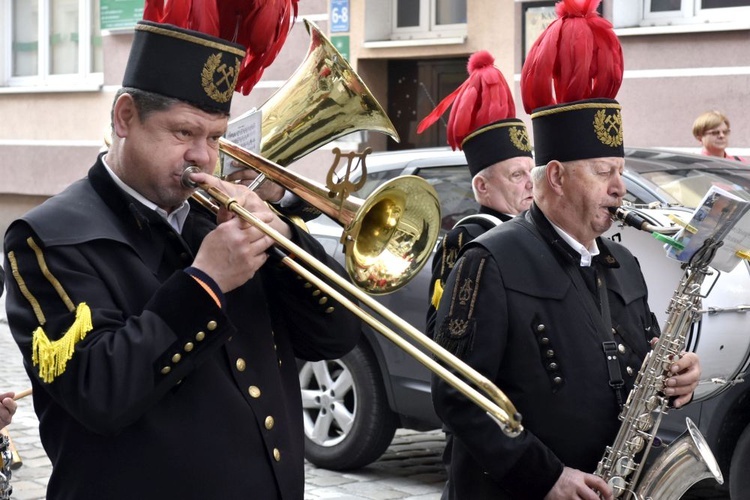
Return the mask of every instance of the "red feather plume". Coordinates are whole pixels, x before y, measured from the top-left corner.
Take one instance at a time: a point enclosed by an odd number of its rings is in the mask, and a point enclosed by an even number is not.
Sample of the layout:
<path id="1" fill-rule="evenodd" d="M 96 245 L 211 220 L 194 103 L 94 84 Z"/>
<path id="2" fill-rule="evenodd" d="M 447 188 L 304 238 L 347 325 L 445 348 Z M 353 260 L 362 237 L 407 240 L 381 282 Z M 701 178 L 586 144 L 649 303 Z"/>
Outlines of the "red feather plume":
<path id="1" fill-rule="evenodd" d="M 241 67 L 236 90 L 247 95 L 262 76 L 263 72 L 277 57 L 298 14 L 298 0 L 146 0 L 143 19 L 154 22 L 171 24 L 241 44 L 246 47 L 246 54 Z"/>
<path id="2" fill-rule="evenodd" d="M 600 16 L 596 10 L 601 0 L 562 0 L 556 4 L 557 19 L 548 26 L 535 42 L 530 50 L 523 67 L 521 78 L 521 91 L 524 108 L 528 114 L 541 107 L 591 98 L 614 98 L 621 86 L 624 67 L 622 49 L 610 22 Z"/>
<path id="3" fill-rule="evenodd" d="M 421 133 L 441 117 L 447 109 L 452 106 L 447 127 L 447 141 L 453 150 L 460 149 L 464 138 L 480 127 L 502 119 L 515 118 L 515 105 L 510 88 L 501 72 L 493 66 L 495 60 L 490 53 L 483 50 L 472 54 L 467 65 L 469 78 L 437 105 L 435 109 L 420 122 L 417 132 Z"/>

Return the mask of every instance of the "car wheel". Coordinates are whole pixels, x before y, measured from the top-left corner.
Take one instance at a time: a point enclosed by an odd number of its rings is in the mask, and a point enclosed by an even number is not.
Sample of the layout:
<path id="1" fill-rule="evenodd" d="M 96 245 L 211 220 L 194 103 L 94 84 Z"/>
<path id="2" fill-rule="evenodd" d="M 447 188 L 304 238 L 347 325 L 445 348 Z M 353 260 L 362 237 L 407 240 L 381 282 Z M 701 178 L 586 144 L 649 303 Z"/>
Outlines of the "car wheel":
<path id="1" fill-rule="evenodd" d="M 348 470 L 362 467 L 378 459 L 391 443 L 398 424 L 398 417 L 390 410 L 377 363 L 366 345 L 360 344 L 342 358 L 335 360 L 311 362 L 303 362 L 299 370 L 303 406 L 305 441 L 305 456 L 308 461 L 320 467 L 335 470 Z"/>
<path id="2" fill-rule="evenodd" d="M 747 471 L 750 471 L 750 425 L 748 425 L 742 433 L 734 450 L 731 461 L 729 477 L 730 498 L 736 499 L 743 498 L 750 490 L 750 476 Z"/>

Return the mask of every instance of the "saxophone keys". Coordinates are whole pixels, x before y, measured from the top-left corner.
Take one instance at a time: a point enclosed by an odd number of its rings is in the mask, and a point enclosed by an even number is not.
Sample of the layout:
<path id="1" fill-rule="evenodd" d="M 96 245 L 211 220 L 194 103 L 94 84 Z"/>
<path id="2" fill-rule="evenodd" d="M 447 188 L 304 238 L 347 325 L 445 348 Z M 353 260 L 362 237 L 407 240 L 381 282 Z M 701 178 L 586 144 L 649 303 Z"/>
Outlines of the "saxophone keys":
<path id="1" fill-rule="evenodd" d="M 651 413 L 642 413 L 637 419 L 634 427 L 639 431 L 643 432 L 647 431 L 653 427 L 654 421 L 653 417 L 652 417 Z"/>
<path id="2" fill-rule="evenodd" d="M 645 446 L 646 441 L 642 436 L 638 435 L 634 435 L 627 443 L 627 449 L 630 454 L 634 455 L 641 451 Z"/>

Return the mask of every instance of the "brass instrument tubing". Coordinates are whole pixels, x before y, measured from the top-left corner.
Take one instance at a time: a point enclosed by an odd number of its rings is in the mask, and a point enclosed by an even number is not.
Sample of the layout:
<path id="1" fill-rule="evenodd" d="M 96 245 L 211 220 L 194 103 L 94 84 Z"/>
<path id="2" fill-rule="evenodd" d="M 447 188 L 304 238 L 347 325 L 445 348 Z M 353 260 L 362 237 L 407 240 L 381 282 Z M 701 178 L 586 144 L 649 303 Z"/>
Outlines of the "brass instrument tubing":
<path id="1" fill-rule="evenodd" d="M 447 382 L 480 407 L 499 424 L 505 434 L 511 437 L 517 437 L 523 429 L 520 422 L 521 416 L 507 397 L 491 381 L 469 366 L 459 360 L 449 352 L 346 280 L 334 272 L 300 247 L 251 213 L 222 191 L 207 184 L 186 180 L 192 185 L 199 187 L 220 204 L 260 230 L 287 251 L 307 264 L 386 319 L 401 329 L 413 339 L 450 366 L 460 372 L 468 379 L 492 398 L 494 402 L 408 342 L 402 337 L 362 309 L 328 284 L 288 256 L 283 257 L 282 262 L 290 268 L 332 297 L 351 312 L 360 318 Z M 217 206 L 209 201 L 197 199 L 199 203 L 208 208 Z M 207 196 L 197 191 L 192 196 L 199 198 Z"/>

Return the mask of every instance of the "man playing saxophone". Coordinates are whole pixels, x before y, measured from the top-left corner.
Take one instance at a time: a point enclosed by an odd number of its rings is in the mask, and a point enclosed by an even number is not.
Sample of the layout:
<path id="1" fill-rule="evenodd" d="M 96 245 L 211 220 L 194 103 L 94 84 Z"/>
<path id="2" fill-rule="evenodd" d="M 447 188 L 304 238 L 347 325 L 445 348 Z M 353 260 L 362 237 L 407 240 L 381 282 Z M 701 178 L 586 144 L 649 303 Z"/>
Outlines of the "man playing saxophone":
<path id="1" fill-rule="evenodd" d="M 535 147 L 534 202 L 529 210 L 466 245 L 447 282 L 437 313 L 435 339 L 493 381 L 515 404 L 524 418 L 525 433 L 515 439 L 507 439 L 473 406 L 438 378 L 433 378 L 433 400 L 438 414 L 454 436 L 449 484 L 451 499 L 613 499 L 612 488 L 592 472 L 619 429 L 618 415 L 653 339 L 659 335 L 659 327 L 647 303 L 647 288 L 636 259 L 623 246 L 599 237 L 612 225 L 608 208 L 619 206 L 625 193 L 621 109 L 615 98 L 622 76 L 622 51 L 609 23 L 595 13 L 597 2 L 589 2 L 588 11 L 573 0 L 558 3 L 559 18 L 546 29 L 527 57 L 521 83 L 523 102 L 532 119 Z M 672 362 L 664 391 L 678 408 L 689 402 L 700 377 L 700 363 L 695 353 L 687 353 Z M 591 60 L 596 69 L 566 66 Z M 559 38 L 560 44 L 543 39 L 549 31 Z M 548 50 L 572 51 L 558 56 Z M 600 56 L 584 53 L 589 46 Z"/>

